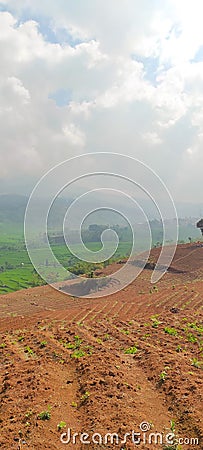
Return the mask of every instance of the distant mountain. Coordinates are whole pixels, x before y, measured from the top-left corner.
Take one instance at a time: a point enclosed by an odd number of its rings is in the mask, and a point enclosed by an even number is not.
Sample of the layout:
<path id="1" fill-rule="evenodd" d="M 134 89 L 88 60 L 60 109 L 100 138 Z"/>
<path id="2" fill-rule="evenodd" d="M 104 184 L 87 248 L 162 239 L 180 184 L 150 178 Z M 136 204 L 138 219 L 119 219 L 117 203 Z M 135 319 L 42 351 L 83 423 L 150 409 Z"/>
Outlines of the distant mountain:
<path id="1" fill-rule="evenodd" d="M 26 196 L 17 195 L 5 194 L 1 194 L 0 197 L 0 222 L 6 224 L 7 222 L 10 223 L 15 223 L 19 224 L 23 223 L 23 219 L 28 199 Z"/>
<path id="2" fill-rule="evenodd" d="M 7 224 L 15 226 L 16 225 L 23 227 L 24 218 L 27 205 L 29 198 L 25 196 L 21 195 L 1 194 L 0 197 L 0 224 L 5 225 Z M 62 221 L 68 206 L 72 202 L 70 201 L 59 198 L 54 203 L 54 205 L 50 213 L 49 221 L 49 225 L 54 228 L 58 226 L 59 222 L 59 217 Z M 43 198 L 36 201 L 33 205 L 33 225 L 38 222 L 36 220 L 37 215 L 44 213 L 45 207 L 45 201 Z"/>
<path id="3" fill-rule="evenodd" d="M 27 196 L 11 194 L 0 194 L 0 223 L 1 229 L 7 230 L 7 226 L 10 233 L 10 227 L 14 227 L 23 230 L 24 215 L 29 198 Z M 179 217 L 186 217 L 179 220 L 179 240 L 186 240 L 190 237 L 194 239 L 201 237 L 201 233 L 196 227 L 196 223 L 201 217 L 201 205 L 193 205 L 180 203 L 176 205 Z M 67 199 L 59 197 L 54 203 L 49 215 L 48 224 L 48 228 L 57 232 L 62 232 L 63 226 L 63 221 L 68 208 L 73 201 L 72 199 Z M 110 211 L 99 210 L 96 214 L 87 218 L 84 228 L 88 228 L 91 223 L 96 223 L 100 225 L 104 224 L 115 225 L 117 224 L 122 227 L 127 225 L 122 217 Z M 146 214 L 147 214 L 151 223 L 152 230 L 155 234 L 155 238 L 157 241 L 161 240 L 162 232 L 162 225 L 158 217 L 156 217 L 156 211 L 151 209 L 147 201 L 144 205 Z M 33 227 L 37 226 L 37 216 L 45 213 L 45 199 L 42 198 L 34 201 L 32 214 L 33 218 Z M 142 227 L 143 225 L 143 217 L 135 214 L 134 217 L 134 223 Z M 71 218 L 71 229 L 76 228 L 77 218 L 77 212 L 74 217 Z M 91 203 L 89 206 L 91 211 Z M 95 205 L 92 205 L 94 210 Z M 98 209 L 100 206 L 98 203 Z"/>

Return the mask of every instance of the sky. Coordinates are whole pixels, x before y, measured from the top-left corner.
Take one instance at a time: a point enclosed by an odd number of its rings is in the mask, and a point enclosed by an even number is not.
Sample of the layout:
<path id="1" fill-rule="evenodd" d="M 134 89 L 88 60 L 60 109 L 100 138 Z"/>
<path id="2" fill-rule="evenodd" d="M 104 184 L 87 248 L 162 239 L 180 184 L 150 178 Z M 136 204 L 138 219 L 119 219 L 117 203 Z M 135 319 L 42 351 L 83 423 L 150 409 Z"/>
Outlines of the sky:
<path id="1" fill-rule="evenodd" d="M 100 151 L 121 153 L 138 159 L 151 167 L 162 178 L 176 202 L 202 203 L 203 139 L 203 0 L 112 0 L 108 2 L 101 0 L 0 0 L 0 192 L 29 194 L 39 178 L 55 165 L 73 156 Z"/>

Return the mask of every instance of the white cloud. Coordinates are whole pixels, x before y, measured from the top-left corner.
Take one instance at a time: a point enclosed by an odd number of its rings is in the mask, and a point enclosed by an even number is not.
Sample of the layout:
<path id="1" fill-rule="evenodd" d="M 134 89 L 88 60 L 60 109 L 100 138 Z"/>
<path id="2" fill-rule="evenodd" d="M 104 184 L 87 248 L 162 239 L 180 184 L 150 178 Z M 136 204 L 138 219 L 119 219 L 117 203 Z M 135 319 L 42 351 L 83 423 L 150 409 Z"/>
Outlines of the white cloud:
<path id="1" fill-rule="evenodd" d="M 64 126 L 62 130 L 64 134 L 64 135 L 70 143 L 76 146 L 83 147 L 84 147 L 85 143 L 85 138 L 84 133 L 83 133 L 72 123 L 68 125 L 70 126 Z"/>
<path id="2" fill-rule="evenodd" d="M 157 133 L 152 131 L 153 132 L 147 132 L 143 135 L 143 139 L 147 144 L 151 146 L 155 145 L 156 146 L 162 143 L 162 141 L 160 137 Z"/>
<path id="3" fill-rule="evenodd" d="M 201 180 L 203 119 L 203 62 L 196 57 L 203 46 L 203 30 L 201 21 L 203 9 L 202 1 L 178 0 L 155 1 L 147 0 L 114 0 L 105 3 L 100 0 L 75 1 L 31 0 L 5 0 L 0 2 L 9 11 L 0 13 L 0 50 L 1 54 L 0 69 L 0 158 L 2 179 L 15 178 L 17 173 L 26 179 L 27 174 L 33 175 L 35 180 L 53 165 L 67 158 L 85 151 L 116 151 L 138 157 L 154 168 L 179 198 L 186 199 L 190 194 L 202 199 L 198 186 Z M 61 89 L 70 93 L 69 105 L 58 107 L 52 96 Z M 62 27 L 68 32 L 68 38 L 58 42 L 51 42 L 45 34 L 48 24 L 58 41 Z M 187 176 L 195 181 L 192 187 L 187 186 Z"/>

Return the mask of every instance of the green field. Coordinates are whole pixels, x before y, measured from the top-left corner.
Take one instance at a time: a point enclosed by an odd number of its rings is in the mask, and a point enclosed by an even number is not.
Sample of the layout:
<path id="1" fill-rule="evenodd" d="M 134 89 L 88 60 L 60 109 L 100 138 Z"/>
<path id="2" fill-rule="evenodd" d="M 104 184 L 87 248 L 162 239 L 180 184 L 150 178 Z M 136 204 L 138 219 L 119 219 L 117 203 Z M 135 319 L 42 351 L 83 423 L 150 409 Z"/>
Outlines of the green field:
<path id="1" fill-rule="evenodd" d="M 4 294 L 26 288 L 38 286 L 46 283 L 37 273 L 32 264 L 26 249 L 23 233 L 23 222 L 11 222 L 11 220 L 2 220 L 0 223 L 0 294 Z M 119 229 L 121 239 L 119 241 L 118 249 L 112 258 L 106 262 L 99 264 L 91 264 L 82 261 L 73 256 L 64 244 L 51 244 L 52 250 L 59 262 L 72 273 L 76 275 L 85 274 L 88 276 L 93 276 L 94 269 L 101 268 L 115 260 L 122 259 L 130 254 L 132 242 L 130 242 L 130 237 L 127 229 Z M 41 243 L 41 247 L 33 250 L 37 257 L 37 262 L 43 269 L 44 274 L 51 274 L 56 272 L 56 266 L 49 259 L 48 253 Z M 183 223 L 180 227 L 179 232 L 179 239 L 181 243 L 191 235 L 194 240 L 198 230 L 194 226 Z M 160 224 L 155 221 L 152 230 L 152 245 L 161 245 L 162 236 Z M 145 250 L 145 240 L 141 226 L 138 235 L 138 240 L 139 251 Z M 98 238 L 96 242 L 86 242 L 86 246 L 93 251 L 98 251 L 101 247 L 101 243 Z M 94 235 L 88 232 L 88 238 L 92 239 Z M 76 251 L 78 245 L 74 244 Z M 56 280 L 60 281 L 60 277 Z M 109 246 L 112 244 L 109 241 Z"/>
<path id="2" fill-rule="evenodd" d="M 13 232 L 12 236 L 8 235 L 5 233 L 0 235 L 0 294 L 4 294 L 26 288 L 38 286 L 46 283 L 40 277 L 36 272 L 31 262 L 25 246 L 22 234 Z M 91 272 L 97 268 L 103 267 L 106 263 L 96 264 L 92 264 L 81 261 L 72 255 L 65 245 L 55 245 L 52 245 L 53 252 L 61 264 L 67 269 L 67 268 L 77 275 L 85 273 L 90 276 Z M 49 261 L 44 247 L 34 250 L 37 254 L 37 258 L 40 264 L 44 267 L 44 271 L 49 270 L 54 270 Z M 129 254 L 132 245 L 128 242 L 121 242 L 114 256 L 108 263 L 122 258 Z M 97 251 L 101 248 L 101 244 L 98 242 L 92 242 L 87 244 L 86 244 L 90 250 Z M 75 249 L 77 249 L 77 245 L 75 243 Z"/>

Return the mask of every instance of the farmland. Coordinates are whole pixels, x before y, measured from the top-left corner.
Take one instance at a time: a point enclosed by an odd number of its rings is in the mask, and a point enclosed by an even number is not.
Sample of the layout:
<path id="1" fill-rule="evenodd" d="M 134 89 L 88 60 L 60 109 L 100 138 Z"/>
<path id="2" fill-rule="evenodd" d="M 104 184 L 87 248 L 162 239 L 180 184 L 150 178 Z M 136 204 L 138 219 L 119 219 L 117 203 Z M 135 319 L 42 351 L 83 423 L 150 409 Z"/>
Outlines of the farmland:
<path id="1" fill-rule="evenodd" d="M 7 235 L 2 235 L 0 243 L 0 294 L 11 292 L 22 289 L 36 286 L 44 284 L 44 282 L 35 271 L 29 257 L 23 240 L 21 234 L 13 234 L 12 238 Z M 75 274 L 88 273 L 100 266 L 96 265 L 86 264 L 77 260 L 77 258 L 73 257 L 65 245 L 53 245 L 52 249 L 55 255 L 64 267 L 72 269 Z M 125 257 L 129 252 L 130 246 L 130 242 L 121 242 L 114 257 L 116 259 Z M 37 250 L 38 258 L 42 265 L 49 264 L 49 261 L 45 261 L 46 255 L 43 248 Z M 97 242 L 92 242 L 87 244 L 88 248 L 96 252 L 102 246 Z M 75 243 L 75 249 L 77 249 L 77 245 Z"/>
<path id="2" fill-rule="evenodd" d="M 170 271 L 154 286 L 150 284 L 151 270 L 145 269 L 133 283 L 120 292 L 101 299 L 86 299 L 72 298 L 46 285 L 5 295 L 0 297 L 1 317 L 1 332 L 2 372 L 1 410 L 3 425 L 1 449 L 17 449 L 18 444 L 24 448 L 52 450 L 64 448 L 59 436 L 70 427 L 75 432 L 99 433 L 103 436 L 108 432 L 117 432 L 120 438 L 132 430 L 140 431 L 139 423 L 148 422 L 149 429 L 145 437 L 154 432 L 159 432 L 163 436 L 173 431 L 176 437 L 176 444 L 167 447 L 165 442 L 151 445 L 142 441 L 138 447 L 147 450 L 151 448 L 178 450 L 202 448 L 203 430 L 202 396 L 203 388 L 202 378 L 203 368 L 203 258 L 202 247 L 195 244 L 178 246 Z M 99 444 L 84 445 L 78 438 L 75 448 L 97 449 Z M 114 272 L 117 266 L 116 262 L 103 269 L 104 274 Z M 119 448 L 116 442 L 104 444 L 100 448 Z M 153 249 L 151 256 L 155 261 L 161 249 Z M 129 439 L 125 447 L 129 450 L 136 447 Z"/>
<path id="3" fill-rule="evenodd" d="M 34 269 L 26 249 L 22 229 L 22 224 L 17 224 L 13 225 L 9 222 L 0 225 L 0 294 L 4 294 L 22 289 L 43 285 L 45 282 L 37 273 Z M 62 265 L 73 273 L 77 275 L 83 274 L 90 275 L 94 270 L 103 268 L 103 264 L 89 264 L 79 260 L 74 256 L 70 252 L 64 243 L 52 243 L 51 247 L 54 254 Z M 117 250 L 113 256 L 108 262 L 109 265 L 114 261 L 125 258 L 130 253 L 132 244 L 127 231 L 120 228 L 119 231 L 123 239 L 119 243 Z M 37 259 L 44 268 L 45 272 L 52 270 L 52 266 L 49 262 L 43 245 L 41 248 L 36 248 L 37 255 Z M 98 237 L 96 242 L 91 242 L 94 235 L 88 232 L 86 237 L 90 240 L 85 242 L 86 247 L 94 252 L 99 250 L 101 246 L 100 238 Z M 160 230 L 156 223 L 153 229 L 153 245 L 161 245 L 157 241 L 160 236 Z M 139 241 L 139 250 L 145 250 L 145 240 L 141 232 L 143 227 L 139 227 L 138 231 Z M 180 229 L 180 236 L 187 236 L 189 230 L 185 226 Z M 79 245 L 74 244 L 76 252 Z"/>

